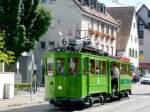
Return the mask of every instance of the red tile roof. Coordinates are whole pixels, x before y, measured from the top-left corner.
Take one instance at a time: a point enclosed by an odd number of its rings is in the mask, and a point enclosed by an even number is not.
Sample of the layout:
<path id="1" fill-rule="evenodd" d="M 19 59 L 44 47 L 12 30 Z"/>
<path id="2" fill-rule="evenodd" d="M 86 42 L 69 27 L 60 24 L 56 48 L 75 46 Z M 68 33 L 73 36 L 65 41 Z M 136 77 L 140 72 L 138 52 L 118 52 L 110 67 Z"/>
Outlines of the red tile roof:
<path id="1" fill-rule="evenodd" d="M 134 13 L 135 9 L 135 7 L 131 6 L 127 7 L 107 7 L 107 10 L 110 15 L 117 20 L 121 21 L 120 22 L 119 26 L 120 25 L 119 33 L 116 41 L 117 45 L 116 48 L 117 46 L 117 50 L 125 50 L 125 49 L 127 45 L 128 39 L 129 41 L 131 27 Z"/>

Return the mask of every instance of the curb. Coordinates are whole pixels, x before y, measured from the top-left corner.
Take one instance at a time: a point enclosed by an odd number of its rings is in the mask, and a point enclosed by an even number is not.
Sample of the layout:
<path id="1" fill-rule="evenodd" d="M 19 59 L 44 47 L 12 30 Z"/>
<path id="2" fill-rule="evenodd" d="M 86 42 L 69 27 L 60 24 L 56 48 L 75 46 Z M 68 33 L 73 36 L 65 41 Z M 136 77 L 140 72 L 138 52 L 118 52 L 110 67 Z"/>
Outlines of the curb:
<path id="1" fill-rule="evenodd" d="M 15 108 L 24 107 L 37 105 L 42 104 L 48 104 L 48 102 L 44 101 L 38 101 L 34 102 L 22 103 L 17 103 L 11 104 L 4 106 L 1 107 L 0 105 L 0 111 L 9 110 Z"/>

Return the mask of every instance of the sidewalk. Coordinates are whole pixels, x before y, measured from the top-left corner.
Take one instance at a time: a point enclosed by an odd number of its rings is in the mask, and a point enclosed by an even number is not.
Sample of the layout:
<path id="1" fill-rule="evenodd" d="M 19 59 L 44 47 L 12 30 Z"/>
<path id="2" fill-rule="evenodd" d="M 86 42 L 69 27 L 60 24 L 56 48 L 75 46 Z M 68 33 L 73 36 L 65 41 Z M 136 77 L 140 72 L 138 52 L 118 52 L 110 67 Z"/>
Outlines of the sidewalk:
<path id="1" fill-rule="evenodd" d="M 44 101 L 44 87 L 40 87 L 42 88 L 38 88 L 38 90 L 36 94 L 32 94 L 32 98 L 31 95 L 29 92 L 23 92 L 16 95 L 15 94 L 15 98 L 13 99 L 4 99 L 0 100 L 0 111 L 3 110 L 4 110 L 14 107 L 29 105 L 32 105 L 40 103 L 44 103 L 45 102 L 46 104 L 46 101 Z"/>

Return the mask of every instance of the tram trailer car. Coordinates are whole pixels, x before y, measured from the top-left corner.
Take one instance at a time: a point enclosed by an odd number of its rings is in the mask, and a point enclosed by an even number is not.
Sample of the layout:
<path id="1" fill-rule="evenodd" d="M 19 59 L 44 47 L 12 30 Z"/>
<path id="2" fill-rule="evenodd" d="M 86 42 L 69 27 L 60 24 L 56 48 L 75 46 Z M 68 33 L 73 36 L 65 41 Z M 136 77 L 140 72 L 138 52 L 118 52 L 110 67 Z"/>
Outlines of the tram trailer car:
<path id="1" fill-rule="evenodd" d="M 96 102 L 103 103 L 107 101 L 107 99 L 115 98 L 117 97 L 119 98 L 128 97 L 128 93 L 131 93 L 132 78 L 131 73 L 131 64 L 129 61 L 125 61 L 120 59 L 116 59 L 109 57 L 105 56 L 101 56 L 88 53 L 70 52 L 49 52 L 44 55 L 45 66 L 45 100 L 47 100 L 52 104 L 56 106 L 64 106 L 68 104 L 80 104 L 78 103 L 85 104 L 89 104 L 89 106 L 91 106 Z M 114 93 L 112 87 L 111 80 L 111 72 L 112 64 L 115 63 L 119 64 L 120 74 L 118 81 L 118 89 L 117 93 Z"/>

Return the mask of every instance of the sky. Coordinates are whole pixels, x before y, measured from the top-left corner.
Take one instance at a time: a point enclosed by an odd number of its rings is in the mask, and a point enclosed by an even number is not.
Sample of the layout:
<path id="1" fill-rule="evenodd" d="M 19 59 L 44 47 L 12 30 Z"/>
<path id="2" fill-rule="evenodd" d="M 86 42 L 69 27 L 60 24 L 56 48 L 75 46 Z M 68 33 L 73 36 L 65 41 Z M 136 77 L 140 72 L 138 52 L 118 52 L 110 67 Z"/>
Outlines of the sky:
<path id="1" fill-rule="evenodd" d="M 145 4 L 150 10 L 150 0 L 97 0 L 100 1 L 102 3 L 103 3 L 108 7 L 121 6 L 135 6 L 137 10 L 141 7 L 141 5 Z M 117 3 L 116 3 L 112 1 L 117 1 Z"/>

